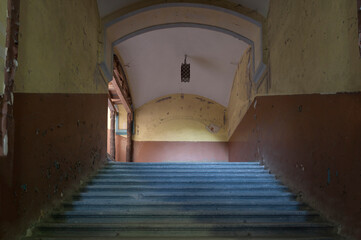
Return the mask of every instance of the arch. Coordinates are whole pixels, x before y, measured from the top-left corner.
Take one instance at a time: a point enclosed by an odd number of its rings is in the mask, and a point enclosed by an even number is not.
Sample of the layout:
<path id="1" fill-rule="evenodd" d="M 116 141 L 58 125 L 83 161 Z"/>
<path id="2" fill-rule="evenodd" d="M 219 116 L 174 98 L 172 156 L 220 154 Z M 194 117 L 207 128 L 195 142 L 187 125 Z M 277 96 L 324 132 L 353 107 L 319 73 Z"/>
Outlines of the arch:
<path id="1" fill-rule="evenodd" d="M 231 10 L 215 6 L 203 4 L 185 3 L 164 3 L 154 5 L 139 9 L 117 17 L 104 23 L 105 30 L 104 33 L 104 60 L 101 65 L 103 72 L 108 79 L 110 79 L 112 66 L 111 56 L 113 55 L 113 47 L 119 43 L 135 36 L 151 31 L 168 28 L 181 27 L 206 28 L 206 29 L 221 32 L 237 38 L 252 46 L 254 80 L 257 81 L 262 72 L 264 71 L 265 67 L 262 61 L 263 56 L 262 41 L 262 25 L 253 19 Z"/>
<path id="2" fill-rule="evenodd" d="M 227 140 L 227 129 L 225 119 L 226 107 L 213 100 L 199 95 L 174 93 L 176 94 L 168 94 L 154 99 L 142 105 L 135 110 L 135 123 L 136 121 L 134 140 L 137 141 L 210 141 L 208 142 L 218 141 L 222 142 Z M 206 128 L 210 126 L 214 126 L 218 128 L 216 132 L 211 132 Z"/>

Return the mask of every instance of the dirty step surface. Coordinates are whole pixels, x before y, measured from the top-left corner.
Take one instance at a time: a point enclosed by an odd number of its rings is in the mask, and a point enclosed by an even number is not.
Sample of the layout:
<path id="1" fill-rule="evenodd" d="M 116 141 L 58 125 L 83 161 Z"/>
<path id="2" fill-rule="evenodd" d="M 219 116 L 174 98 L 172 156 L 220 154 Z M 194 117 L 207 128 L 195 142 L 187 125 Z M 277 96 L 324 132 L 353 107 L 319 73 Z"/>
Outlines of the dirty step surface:
<path id="1" fill-rule="evenodd" d="M 332 224 L 325 222 L 319 214 L 304 204 L 297 201 L 296 197 L 271 174 L 258 163 L 254 162 L 240 163 L 119 163 L 111 162 L 98 173 L 80 192 L 75 194 L 70 202 L 64 202 L 61 210 L 56 211 L 32 230 L 32 235 L 23 239 L 32 240 L 76 240 L 90 239 L 94 240 L 109 239 L 173 239 L 177 240 L 188 239 L 201 239 L 220 240 L 241 239 L 270 240 L 274 239 L 292 240 L 333 240 L 340 239 L 335 233 L 335 228 Z"/>

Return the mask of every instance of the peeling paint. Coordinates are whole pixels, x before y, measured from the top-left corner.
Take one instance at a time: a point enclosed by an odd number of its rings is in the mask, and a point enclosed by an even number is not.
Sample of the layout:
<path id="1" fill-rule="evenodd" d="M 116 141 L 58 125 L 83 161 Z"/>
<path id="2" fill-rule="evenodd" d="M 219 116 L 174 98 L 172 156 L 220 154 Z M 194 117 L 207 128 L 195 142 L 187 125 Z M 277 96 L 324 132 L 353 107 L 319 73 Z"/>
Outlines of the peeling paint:
<path id="1" fill-rule="evenodd" d="M 172 99 L 172 98 L 170 95 L 169 97 L 165 97 L 158 100 L 155 102 L 157 103 L 168 100 Z"/>
<path id="2" fill-rule="evenodd" d="M 302 112 L 303 108 L 303 106 L 301 105 L 298 106 L 298 111 L 301 112 Z"/>
<path id="3" fill-rule="evenodd" d="M 60 169 L 60 164 L 57 160 L 56 162 L 55 160 L 54 165 L 56 169 Z"/>
<path id="4" fill-rule="evenodd" d="M 18 61 L 20 63 L 15 79 L 16 84 L 14 92 L 30 93 L 107 93 L 107 87 L 98 67 L 98 61 L 101 53 L 98 51 L 100 46 L 99 39 L 101 31 L 101 21 L 98 16 L 97 4 L 96 1 L 82 0 L 60 2 L 62 1 L 40 1 L 21 1 L 20 16 L 21 27 L 20 28 L 19 40 L 21 47 Z M 59 9 L 68 9 L 59 17 Z M 29 76 L 28 72 L 29 68 L 32 72 Z M 61 31 L 61 39 L 59 36 L 58 31 Z M 62 47 L 58 47 L 61 42 Z M 49 34 L 50 31 L 55 34 Z M 43 82 L 41 79 L 47 79 Z"/>
<path id="5" fill-rule="evenodd" d="M 23 184 L 22 186 L 21 184 L 21 189 L 25 192 L 27 192 L 27 184 Z"/>
<path id="6" fill-rule="evenodd" d="M 202 102 L 206 102 L 204 101 L 206 100 L 200 97 L 196 97 L 194 98 Z"/>
<path id="7" fill-rule="evenodd" d="M 5 84 L 5 74 L 4 70 L 5 70 L 7 51 L 6 42 L 6 37 L 7 15 L 7 5 L 8 1 L 6 0 L 1 0 L 0 3 L 0 94 L 4 94 Z"/>
<path id="8" fill-rule="evenodd" d="M 32 228 L 31 230 L 30 228 L 26 230 L 26 232 L 25 236 L 27 237 L 31 237 L 33 233 L 32 232 Z"/>
<path id="9" fill-rule="evenodd" d="M 226 109 L 222 105 L 200 96 L 187 94 L 173 94 L 146 103 L 135 111 L 136 131 L 137 134 L 132 138 L 136 141 L 225 141 L 227 136 L 224 117 Z M 207 128 L 212 124 L 216 125 L 211 132 Z M 159 102 L 160 99 L 168 99 L 171 97 L 173 101 L 165 101 Z M 211 102 L 214 104 L 207 104 Z M 177 109 L 177 111 L 172 110 Z"/>
<path id="10" fill-rule="evenodd" d="M 209 132 L 213 133 L 217 133 L 220 129 L 220 127 L 216 125 L 212 124 L 211 124 L 206 127 Z"/>
<path id="11" fill-rule="evenodd" d="M 330 1 L 325 0 L 311 1 L 277 0 L 270 1 L 270 10 L 267 20 L 267 28 L 273 30 L 268 33 L 268 42 L 270 62 L 275 64 L 272 65 L 272 88 L 270 88 L 270 94 L 293 94 L 326 93 L 361 91 L 361 59 L 357 47 L 357 21 L 356 0 Z M 300 14 L 306 11 L 308 16 L 302 17 L 302 24 L 300 24 Z M 355 48 L 354 51 L 344 51 L 350 48 Z M 348 59 L 342 62 L 341 59 Z"/>
<path id="12" fill-rule="evenodd" d="M 228 138 L 230 138 L 236 128 L 246 113 L 248 108 L 256 93 L 256 89 L 253 88 L 252 71 L 250 71 L 251 55 L 250 47 L 241 58 L 237 68 L 230 96 L 229 103 L 227 110 L 227 126 Z M 253 107 L 255 108 L 257 103 L 255 103 Z"/>

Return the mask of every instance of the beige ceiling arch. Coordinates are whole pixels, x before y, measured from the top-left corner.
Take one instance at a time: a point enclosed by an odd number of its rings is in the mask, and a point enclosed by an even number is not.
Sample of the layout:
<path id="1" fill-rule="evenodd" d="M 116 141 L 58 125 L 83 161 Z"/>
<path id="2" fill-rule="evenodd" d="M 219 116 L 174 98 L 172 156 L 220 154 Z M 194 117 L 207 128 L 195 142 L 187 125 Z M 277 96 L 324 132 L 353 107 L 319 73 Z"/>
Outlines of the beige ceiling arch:
<path id="1" fill-rule="evenodd" d="M 184 3 L 165 3 L 163 4 L 158 4 L 139 9 L 113 19 L 109 22 L 104 23 L 105 28 L 104 33 L 105 42 L 104 43 L 104 60 L 101 66 L 103 71 L 107 78 L 111 78 L 113 47 L 125 40 L 143 33 L 161 28 L 185 26 L 204 28 L 225 33 L 233 36 L 248 43 L 252 46 L 254 65 L 253 63 L 254 81 L 257 81 L 259 77 L 263 72 L 265 67 L 262 61 L 263 52 L 262 45 L 262 25 L 258 22 L 248 17 L 236 12 L 220 7 L 202 4 Z"/>

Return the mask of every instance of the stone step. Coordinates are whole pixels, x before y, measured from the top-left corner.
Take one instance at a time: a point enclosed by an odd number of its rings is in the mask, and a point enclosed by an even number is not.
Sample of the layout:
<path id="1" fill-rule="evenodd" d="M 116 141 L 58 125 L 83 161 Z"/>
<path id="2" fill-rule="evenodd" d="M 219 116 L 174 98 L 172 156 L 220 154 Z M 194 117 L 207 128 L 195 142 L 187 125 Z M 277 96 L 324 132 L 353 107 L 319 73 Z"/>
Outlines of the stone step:
<path id="1" fill-rule="evenodd" d="M 217 236 L 248 237 L 254 236 L 259 237 L 294 236 L 303 237 L 322 235 L 323 236 L 333 236 L 332 232 L 333 226 L 326 223 L 254 223 L 234 222 L 225 224 L 213 223 L 193 223 L 189 224 L 169 223 L 164 223 L 160 224 L 154 223 L 126 223 L 110 224 L 72 223 L 68 224 L 64 223 L 43 223 L 37 228 L 36 232 L 38 236 L 57 236 L 60 232 L 62 236 L 93 236 L 112 237 L 116 236 L 121 237 L 139 237 L 160 236 L 164 237 L 169 236 L 178 236 L 205 237 L 209 236 L 213 237 Z"/>
<path id="2" fill-rule="evenodd" d="M 161 236 L 153 237 L 149 236 L 145 239 L 150 240 L 237 240 L 251 240 L 249 239 L 256 240 L 342 240 L 335 236 L 301 237 L 296 236 L 288 237 L 290 236 L 260 237 L 254 237 L 250 238 L 249 236 L 240 237 L 242 236 L 230 237 L 213 237 L 209 236 L 205 237 L 173 237 L 175 236 L 167 237 L 159 237 Z M 44 236 L 40 237 L 30 237 L 23 239 L 30 240 L 121 240 L 119 239 L 126 240 L 144 240 L 144 237 L 121 237 L 117 236 L 113 237 L 109 236 L 105 238 L 104 237 L 90 236 L 85 237 L 63 236 L 58 236 L 51 237 Z"/>
<path id="3" fill-rule="evenodd" d="M 176 168 L 167 168 L 163 169 L 155 168 L 152 169 L 148 168 L 144 169 L 132 168 L 114 168 L 116 169 L 110 168 L 102 168 L 104 169 L 98 171 L 99 174 L 107 173 L 126 174 L 131 173 L 146 174 L 150 173 L 151 174 L 159 174 L 166 173 L 170 174 L 175 173 L 184 173 L 188 174 L 193 173 L 219 173 L 223 174 L 238 173 L 262 173 L 269 174 L 269 171 L 265 169 L 251 168 L 244 168 L 240 169 L 236 168 L 200 168 L 196 169 L 192 168 L 182 168 L 184 169 Z"/>
<path id="4" fill-rule="evenodd" d="M 278 239 L 291 240 L 339 240 L 334 226 L 325 222 L 319 214 L 311 209 L 305 204 L 296 201 L 296 197 L 259 163 L 255 162 L 247 163 L 110 163 L 72 197 L 71 202 L 64 202 L 62 206 L 35 228 L 32 235 L 24 240 L 113 240 L 117 239 L 150 240 L 158 239 L 187 240 L 191 239 L 224 240 L 231 239 L 274 240 Z"/>
<path id="5" fill-rule="evenodd" d="M 214 178 L 222 180 L 227 179 L 233 180 L 234 179 L 274 179 L 274 176 L 270 174 L 260 173 L 231 173 L 227 174 L 221 173 L 160 173 L 156 174 L 150 173 L 130 173 L 132 174 L 126 173 L 121 174 L 111 173 L 100 173 L 93 179 L 103 179 L 107 178 L 116 179 L 148 179 L 146 178 L 159 179 L 173 180 L 175 181 L 179 179 L 195 179 Z"/>
<path id="6" fill-rule="evenodd" d="M 234 165 L 235 166 L 243 166 L 260 165 L 260 163 L 258 162 L 118 162 L 110 161 L 106 164 L 109 166 L 119 165 L 122 166 L 170 166 L 168 165 L 177 166 L 207 166 L 211 165 L 218 166 L 224 166 L 222 165 L 230 166 Z"/>
<path id="7" fill-rule="evenodd" d="M 216 197 L 225 198 L 223 197 L 236 198 L 245 198 L 250 197 L 255 198 L 270 197 L 295 197 L 295 195 L 291 193 L 287 192 L 269 191 L 234 191 L 204 192 L 200 193 L 194 192 L 190 193 L 178 192 L 168 192 L 136 193 L 125 193 L 123 192 L 119 193 L 110 191 L 106 193 L 102 192 L 85 192 L 77 194 L 72 197 L 77 198 L 84 198 L 91 199 L 89 198 L 100 199 L 112 199 L 128 197 L 137 198 L 169 198 L 173 197 L 178 198 L 187 198 L 191 197 L 196 198 L 208 198 L 212 199 Z"/>
<path id="8" fill-rule="evenodd" d="M 255 211 L 251 212 L 239 211 L 216 211 L 212 210 L 208 211 L 179 212 L 175 211 L 164 211 L 155 212 L 153 211 L 107 211 L 87 211 L 80 212 L 72 211 L 64 213 L 53 214 L 51 218 L 46 222 L 75 223 L 135 223 L 139 222 L 156 223 L 166 223 L 170 222 L 179 223 L 223 223 L 242 222 L 246 223 L 255 222 L 303 222 L 307 221 L 314 222 L 320 222 L 322 221 L 319 215 L 315 212 L 297 211 L 264 211 L 260 212 Z"/>
<path id="9" fill-rule="evenodd" d="M 159 211 L 159 209 L 170 210 L 193 211 L 196 209 L 206 211 L 214 209 L 225 211 L 230 210 L 245 210 L 249 211 L 256 210 L 274 210 L 295 211 L 308 209 L 307 205 L 293 201 L 284 201 L 274 200 L 270 200 L 256 201 L 252 200 L 232 201 L 221 201 L 223 200 L 215 201 L 181 201 L 177 202 L 173 201 L 139 201 L 141 200 L 111 202 L 113 201 L 75 201 L 71 203 L 64 203 L 62 207 L 66 210 L 97 210 L 110 211 L 127 209 L 130 211 L 136 210 L 143 211 L 147 211 L 151 209 L 155 211 Z"/>
<path id="10" fill-rule="evenodd" d="M 96 192 L 112 191 L 117 192 L 126 192 L 142 191 L 147 192 L 151 191 L 162 192 L 172 191 L 191 192 L 218 191 L 226 190 L 233 191 L 242 191 L 255 189 L 253 190 L 257 191 L 270 191 L 272 190 L 285 191 L 288 189 L 286 187 L 273 183 L 234 183 L 228 184 L 220 183 L 215 183 L 211 184 L 206 182 L 202 183 L 166 183 L 168 184 L 160 183 L 156 183 L 148 184 L 143 182 L 137 183 L 128 183 L 126 184 L 119 182 L 112 181 L 114 182 L 103 183 L 105 182 L 93 182 L 89 185 L 83 188 L 82 187 L 82 191 L 91 192 L 89 191 Z"/>
<path id="11" fill-rule="evenodd" d="M 100 177 L 98 176 L 88 183 L 90 184 L 99 183 L 99 182 L 107 184 L 117 184 L 117 185 L 137 183 L 145 183 L 150 184 L 159 183 L 164 185 L 164 186 L 170 183 L 181 184 L 185 183 L 192 184 L 202 183 L 221 184 L 225 185 L 230 184 L 239 184 L 244 183 L 242 184 L 265 183 L 272 183 L 279 184 L 279 181 L 271 177 L 265 178 L 267 177 L 257 178 L 252 178 L 242 177 L 244 178 L 236 177 L 231 177 L 227 178 L 227 177 L 218 178 L 214 177 L 200 178 L 201 177 L 193 178 L 184 178 L 180 177 L 170 178 L 143 178 L 145 179 L 137 178 L 133 178 L 111 177 L 110 176 L 106 177 Z"/>

